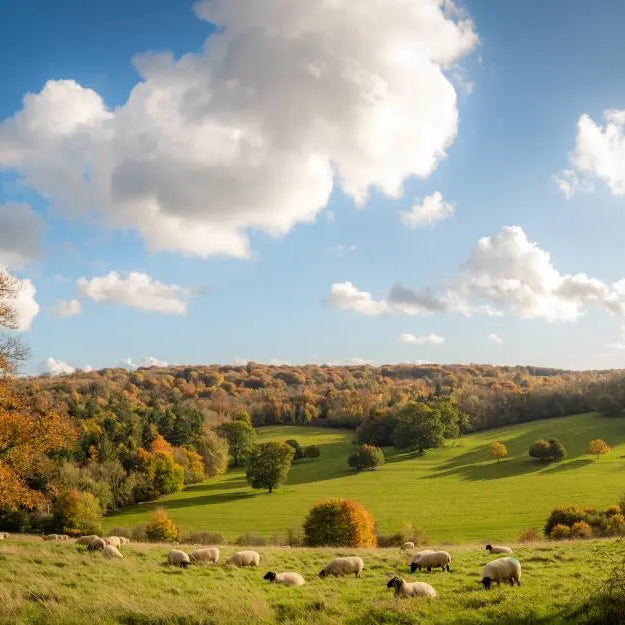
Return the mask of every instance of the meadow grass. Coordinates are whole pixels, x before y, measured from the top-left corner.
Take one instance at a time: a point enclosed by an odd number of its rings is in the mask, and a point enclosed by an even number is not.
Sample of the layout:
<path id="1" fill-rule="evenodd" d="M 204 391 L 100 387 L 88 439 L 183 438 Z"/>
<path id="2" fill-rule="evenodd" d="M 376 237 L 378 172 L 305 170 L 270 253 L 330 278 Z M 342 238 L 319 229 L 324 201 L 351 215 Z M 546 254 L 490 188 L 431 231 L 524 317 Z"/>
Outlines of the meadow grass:
<path id="1" fill-rule="evenodd" d="M 438 572 L 409 574 L 408 557 L 397 549 L 308 549 L 261 547 L 261 566 L 257 569 L 234 569 L 221 564 L 236 548 L 223 546 L 221 562 L 215 566 L 192 566 L 185 570 L 164 566 L 168 545 L 132 544 L 121 548 L 125 559 L 110 561 L 73 543 L 43 543 L 40 538 L 17 536 L 0 543 L 0 625 L 215 625 L 241 625 L 278 623 L 301 625 L 315 621 L 315 625 L 432 624 L 558 624 L 583 622 L 581 606 L 590 598 L 613 562 L 625 559 L 625 543 L 618 539 L 515 545 L 515 555 L 523 565 L 522 587 L 503 586 L 486 591 L 479 583 L 482 567 L 493 558 L 479 544 L 449 548 L 453 558 L 451 573 Z M 318 572 L 332 556 L 361 554 L 366 564 L 361 578 L 318 578 Z M 438 598 L 396 599 L 385 584 L 395 572 L 405 579 L 427 581 L 438 591 Z M 267 570 L 302 572 L 308 583 L 302 587 L 273 586 L 261 579 Z M 190 551 L 194 546 L 178 547 Z"/>
<path id="2" fill-rule="evenodd" d="M 231 541 L 248 531 L 267 536 L 300 527 L 310 507 L 317 501 L 330 497 L 349 497 L 361 501 L 372 513 L 381 532 L 397 531 L 409 523 L 421 527 L 432 540 L 451 542 L 516 540 L 522 529 L 533 527 L 541 529 L 551 510 L 560 503 L 602 507 L 618 502 L 625 489 L 625 421 L 589 413 L 522 424 L 466 436 L 446 443 L 446 448 L 419 456 L 395 453 L 392 449 L 385 449 L 386 464 L 373 472 L 354 473 L 347 465 L 347 456 L 353 449 L 354 432 L 311 427 L 279 426 L 258 429 L 260 440 L 296 438 L 302 445 L 319 444 L 322 456 L 314 461 L 303 460 L 294 464 L 285 485 L 271 494 L 251 489 L 246 483 L 243 469 L 231 470 L 226 475 L 191 487 L 158 501 L 126 507 L 105 519 L 105 528 L 128 527 L 146 521 L 156 508 L 164 507 L 182 530 L 209 530 L 221 532 Z M 560 463 L 544 464 L 529 457 L 527 451 L 534 439 L 559 437 L 568 451 L 568 458 Z M 613 447 L 610 454 L 597 460 L 585 453 L 588 440 L 602 437 Z M 487 457 L 488 445 L 495 440 L 503 440 L 511 456 L 499 463 Z"/>

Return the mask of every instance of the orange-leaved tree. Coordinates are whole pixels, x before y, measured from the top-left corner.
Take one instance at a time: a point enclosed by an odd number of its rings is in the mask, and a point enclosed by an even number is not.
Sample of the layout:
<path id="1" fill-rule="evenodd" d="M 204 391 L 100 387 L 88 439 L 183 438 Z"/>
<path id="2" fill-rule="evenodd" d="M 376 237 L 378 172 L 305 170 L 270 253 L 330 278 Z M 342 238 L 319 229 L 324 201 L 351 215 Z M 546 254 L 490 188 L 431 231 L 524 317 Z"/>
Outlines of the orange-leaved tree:
<path id="1" fill-rule="evenodd" d="M 594 439 L 589 442 L 588 447 L 588 453 L 596 455 L 598 460 L 600 455 L 605 455 L 609 453 L 610 449 L 609 445 L 602 439 Z"/>

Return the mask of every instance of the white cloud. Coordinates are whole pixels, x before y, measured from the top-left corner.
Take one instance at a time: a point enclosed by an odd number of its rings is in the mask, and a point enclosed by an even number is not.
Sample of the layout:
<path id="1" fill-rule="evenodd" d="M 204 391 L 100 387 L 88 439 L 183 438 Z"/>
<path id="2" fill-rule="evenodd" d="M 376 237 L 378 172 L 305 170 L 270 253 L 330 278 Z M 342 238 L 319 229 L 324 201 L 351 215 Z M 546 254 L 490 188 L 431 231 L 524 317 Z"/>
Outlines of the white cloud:
<path id="1" fill-rule="evenodd" d="M 90 279 L 80 278 L 77 283 L 82 295 L 100 303 L 105 303 L 148 311 L 169 314 L 184 315 L 187 311 L 188 299 L 194 294 L 192 290 L 175 284 L 165 284 L 153 279 L 149 274 L 137 272 L 131 272 L 125 278 L 116 272 L 112 271 L 107 275 Z"/>
<path id="2" fill-rule="evenodd" d="M 293 363 L 289 360 L 285 360 L 281 359 L 271 358 L 269 362 L 269 364 L 276 366 L 291 366 Z"/>
<path id="3" fill-rule="evenodd" d="M 441 193 L 437 191 L 426 197 L 419 203 L 415 203 L 408 212 L 402 214 L 401 219 L 404 224 L 412 228 L 422 228 L 433 224 L 438 221 L 446 220 L 454 215 L 455 208 L 453 203 L 445 201 Z"/>
<path id="4" fill-rule="evenodd" d="M 166 361 L 158 359 L 152 356 L 145 356 L 137 363 L 134 362 L 130 356 L 121 360 L 121 366 L 129 370 L 135 370 L 141 367 L 166 367 L 170 364 Z"/>
<path id="5" fill-rule="evenodd" d="M 392 287 L 387 297 L 375 301 L 370 293 L 358 290 L 351 282 L 332 284 L 330 302 L 337 308 L 350 309 L 361 314 L 374 315 L 390 312 L 412 315 L 451 311 L 467 315 L 481 314 L 493 317 L 507 313 L 524 319 L 544 319 L 548 321 L 574 321 L 586 313 L 590 305 L 598 306 L 612 314 L 625 316 L 625 279 L 609 284 L 581 273 L 575 274 L 561 274 L 553 265 L 549 253 L 528 239 L 523 229 L 517 226 L 505 226 L 495 235 L 481 238 L 467 260 L 450 283 L 442 288 L 410 289 L 398 284 Z"/>
<path id="6" fill-rule="evenodd" d="M 77 299 L 72 299 L 70 300 L 59 300 L 56 304 L 54 310 L 56 316 L 61 317 L 68 317 L 80 315 L 83 311 L 81 302 Z"/>
<path id="7" fill-rule="evenodd" d="M 214 27 L 202 51 L 175 59 L 171 53 L 148 53 L 133 59 L 141 77 L 124 104 L 109 110 L 99 94 L 71 80 L 50 80 L 39 93 L 25 95 L 22 109 L 0 125 L 0 168 L 17 172 L 21 179 L 71 217 L 96 212 L 108 227 L 137 230 L 151 250 L 175 251 L 205 257 L 214 253 L 244 258 L 249 255 L 249 229 L 281 236 L 298 223 L 312 222 L 327 203 L 335 186 L 362 204 L 372 189 L 397 198 L 408 176 L 428 177 L 457 135 L 458 117 L 456 92 L 447 71 L 478 44 L 473 23 L 455 10 L 451 0 L 406 0 L 390 3 L 386 0 L 311 0 L 287 3 L 282 0 L 208 0 L 196 3 L 196 14 Z"/>
<path id="8" fill-rule="evenodd" d="M 492 333 L 488 335 L 487 339 L 493 343 L 494 343 L 499 345 L 503 343 L 503 341 L 496 333 Z"/>
<path id="9" fill-rule="evenodd" d="M 337 361 L 332 361 L 325 363 L 329 366 L 366 366 L 370 365 L 373 366 L 374 362 L 373 360 L 365 359 L 358 357 L 354 357 L 346 359 Z"/>
<path id="10" fill-rule="evenodd" d="M 15 280 L 16 291 L 12 297 L 7 301 L 0 297 L 0 303 L 5 302 L 15 311 L 15 329 L 22 332 L 30 330 L 32 326 L 33 321 L 40 311 L 40 307 L 35 298 L 36 294 L 36 290 L 32 282 L 28 279 L 18 279 L 0 265 L 0 272 L 6 273 Z"/>
<path id="11" fill-rule="evenodd" d="M 0 264 L 10 268 L 19 267 L 39 257 L 39 241 L 42 225 L 39 218 L 28 205 L 14 203 L 10 204 L 0 204 Z"/>
<path id="12" fill-rule="evenodd" d="M 45 371 L 53 376 L 58 376 L 63 375 L 70 374 L 75 372 L 75 368 L 70 365 L 66 362 L 61 360 L 56 359 L 50 356 L 45 361 Z"/>
<path id="13" fill-rule="evenodd" d="M 621 337 L 620 341 L 614 342 L 607 345 L 606 347 L 612 349 L 620 350 L 624 350 L 625 348 L 625 325 L 621 327 Z"/>
<path id="14" fill-rule="evenodd" d="M 399 340 L 404 343 L 410 344 L 423 345 L 438 345 L 444 343 L 445 341 L 444 337 L 434 334 L 430 334 L 421 336 L 417 336 L 409 333 L 403 333 L 399 335 Z"/>
<path id="15" fill-rule="evenodd" d="M 337 244 L 326 249 L 327 253 L 332 256 L 337 256 L 341 257 L 354 252 L 357 250 L 357 246 L 354 244 Z"/>
<path id="16" fill-rule="evenodd" d="M 570 157 L 571 169 L 565 169 L 555 177 L 559 188 L 567 197 L 571 197 L 579 187 L 588 185 L 588 179 L 597 179 L 603 181 L 609 188 L 614 195 L 625 195 L 625 110 L 611 109 L 603 112 L 604 124 L 595 122 L 589 115 L 583 114 L 578 118 L 575 150 Z"/>

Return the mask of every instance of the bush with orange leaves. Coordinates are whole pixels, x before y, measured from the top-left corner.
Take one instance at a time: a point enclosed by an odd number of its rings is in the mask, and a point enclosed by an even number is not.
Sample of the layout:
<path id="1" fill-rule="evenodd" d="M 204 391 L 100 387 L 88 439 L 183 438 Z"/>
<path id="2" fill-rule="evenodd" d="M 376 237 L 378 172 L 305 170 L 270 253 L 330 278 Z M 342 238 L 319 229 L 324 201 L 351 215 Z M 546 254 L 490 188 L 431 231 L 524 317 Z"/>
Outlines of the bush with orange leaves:
<path id="1" fill-rule="evenodd" d="M 375 523 L 371 515 L 362 504 L 356 501 L 347 499 L 330 499 L 313 505 L 304 523 L 305 543 L 310 546 L 376 547 L 377 543 Z"/>
<path id="2" fill-rule="evenodd" d="M 146 536 L 149 540 L 157 542 L 168 542 L 179 540 L 180 531 L 171 518 L 167 514 L 163 508 L 160 508 L 155 511 L 145 529 Z"/>

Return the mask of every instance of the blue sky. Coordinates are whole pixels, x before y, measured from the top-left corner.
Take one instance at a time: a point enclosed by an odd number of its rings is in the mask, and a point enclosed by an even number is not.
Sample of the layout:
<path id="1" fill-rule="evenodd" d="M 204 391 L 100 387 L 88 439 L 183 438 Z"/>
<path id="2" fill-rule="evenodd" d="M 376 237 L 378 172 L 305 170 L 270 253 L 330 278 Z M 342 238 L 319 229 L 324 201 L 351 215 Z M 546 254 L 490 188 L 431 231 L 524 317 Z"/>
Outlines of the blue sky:
<path id="1" fill-rule="evenodd" d="M 570 368 L 622 368 L 625 354 L 625 267 L 621 233 L 625 232 L 625 43 L 621 30 L 625 13 L 623 2 L 566 1 L 511 3 L 472 0 L 442 7 L 432 0 L 397 3 L 375 0 L 356 10 L 347 0 L 291 5 L 280 0 L 204 0 L 197 4 L 174 0 L 21 2 L 0 1 L 0 266 L 24 281 L 23 334 L 33 353 L 25 372 L 117 365 L 128 357 L 137 365 L 149 357 L 171 363 L 254 361 L 390 363 L 416 361 L 530 364 Z"/>

